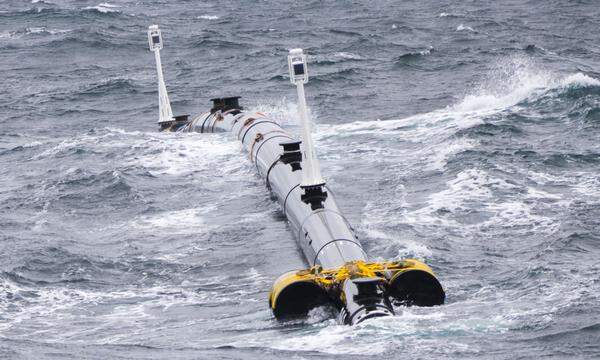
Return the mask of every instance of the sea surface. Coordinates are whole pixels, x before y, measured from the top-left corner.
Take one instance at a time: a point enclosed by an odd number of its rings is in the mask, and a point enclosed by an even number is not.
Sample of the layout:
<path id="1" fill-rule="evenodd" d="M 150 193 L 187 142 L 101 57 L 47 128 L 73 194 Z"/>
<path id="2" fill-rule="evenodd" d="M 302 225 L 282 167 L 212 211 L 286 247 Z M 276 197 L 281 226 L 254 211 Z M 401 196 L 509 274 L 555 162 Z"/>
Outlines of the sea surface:
<path id="1" fill-rule="evenodd" d="M 0 8 L 0 357 L 8 359 L 366 359 L 599 359 L 600 353 L 600 4 L 597 0 L 405 1 L 327 1 L 3 0 Z M 305 322 L 277 323 L 268 308 L 267 295 L 272 283 L 282 272 L 307 266 L 282 214 L 239 145 L 229 134 L 159 134 L 155 59 L 148 50 L 146 28 L 159 23 L 164 35 L 163 64 L 174 113 L 194 115 L 210 109 L 210 98 L 238 94 L 245 109 L 267 112 L 293 129 L 297 122 L 295 90 L 288 80 L 286 58 L 289 48 L 302 47 L 309 53 L 310 81 L 306 87 L 323 174 L 372 260 L 419 258 L 432 266 L 447 291 L 446 305 L 429 308 L 404 308 L 395 317 L 374 319 L 353 327 L 339 325 L 330 309 L 316 309 Z"/>

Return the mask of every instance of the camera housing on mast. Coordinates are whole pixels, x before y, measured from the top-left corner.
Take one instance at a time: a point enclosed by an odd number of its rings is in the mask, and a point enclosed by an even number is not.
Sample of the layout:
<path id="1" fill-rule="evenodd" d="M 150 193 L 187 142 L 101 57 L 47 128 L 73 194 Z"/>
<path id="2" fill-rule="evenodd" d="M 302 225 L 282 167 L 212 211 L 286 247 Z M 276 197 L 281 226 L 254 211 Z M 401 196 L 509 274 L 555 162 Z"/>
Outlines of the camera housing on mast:
<path id="1" fill-rule="evenodd" d="M 148 37 L 149 47 L 151 51 L 160 50 L 163 48 L 163 41 L 161 31 L 158 26 L 159 25 L 151 25 L 148 29 Z"/>
<path id="2" fill-rule="evenodd" d="M 296 84 L 299 82 L 304 83 L 308 83 L 307 60 L 307 56 L 304 54 L 302 49 L 298 48 L 296 49 L 290 49 L 288 57 L 288 64 L 289 68 L 290 80 L 292 84 Z"/>

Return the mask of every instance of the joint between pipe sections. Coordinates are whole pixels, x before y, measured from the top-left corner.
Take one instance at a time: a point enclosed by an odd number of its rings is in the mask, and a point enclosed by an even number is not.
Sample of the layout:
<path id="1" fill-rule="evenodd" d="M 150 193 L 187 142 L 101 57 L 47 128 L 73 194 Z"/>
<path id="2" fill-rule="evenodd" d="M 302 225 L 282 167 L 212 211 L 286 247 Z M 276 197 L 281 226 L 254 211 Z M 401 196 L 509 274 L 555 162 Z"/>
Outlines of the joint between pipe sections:
<path id="1" fill-rule="evenodd" d="M 211 116 L 213 114 L 209 113 L 208 114 L 204 119 L 201 127 L 200 133 L 204 133 L 204 130 L 206 122 Z"/>
<path id="2" fill-rule="evenodd" d="M 203 116 L 205 114 L 200 114 L 200 115 L 193 119 L 186 125 L 186 129 L 187 131 L 191 131 L 194 126 L 198 123 Z M 205 119 L 211 114 L 209 113 L 205 116 L 204 117 Z"/>
<path id="3" fill-rule="evenodd" d="M 244 113 L 240 113 L 236 115 L 232 121 L 232 125 L 230 131 L 233 132 L 233 129 L 239 120 L 244 117 L 245 114 Z"/>
<path id="4" fill-rule="evenodd" d="M 237 134 L 237 138 L 240 139 L 240 136 L 245 127 L 253 123 L 257 118 L 255 117 L 249 116 L 249 117 L 245 119 L 239 130 Z M 242 143 L 243 145 L 243 142 Z"/>
<path id="5" fill-rule="evenodd" d="M 324 208 L 320 208 L 315 210 L 314 210 L 305 218 L 302 221 L 299 228 L 299 232 L 298 236 L 300 237 L 302 231 L 304 231 L 304 226 L 306 222 L 311 217 L 320 213 L 329 212 L 339 216 L 344 222 L 348 227 L 350 229 L 352 228 L 351 227 L 344 215 L 337 211 L 329 209 Z M 354 234 L 353 230 L 351 232 Z"/>
<path id="6" fill-rule="evenodd" d="M 294 186 L 290 189 L 285 197 L 283 206 L 284 214 L 286 217 L 287 219 L 287 202 L 288 198 L 292 191 L 300 186 L 300 183 L 298 183 L 298 184 Z"/>
<path id="7" fill-rule="evenodd" d="M 214 132 L 214 129 L 217 122 L 225 120 L 223 114 L 219 111 L 220 112 L 216 112 L 214 116 L 213 115 L 214 120 L 212 124 L 211 132 Z"/>
<path id="8" fill-rule="evenodd" d="M 276 122 L 269 120 L 265 120 L 263 121 L 253 122 L 252 125 L 249 126 L 244 133 L 244 134 L 241 139 L 242 144 L 244 144 L 244 141 L 247 134 L 250 129 L 255 126 L 259 124 L 266 123 L 271 123 L 276 125 L 281 128 L 281 125 Z M 239 139 L 239 134 L 238 137 Z"/>
<path id="9" fill-rule="evenodd" d="M 366 254 L 364 250 L 360 244 L 355 240 L 348 239 L 342 238 L 338 238 L 340 239 L 335 239 L 328 242 L 323 245 L 316 253 L 315 257 L 311 266 L 314 266 L 317 262 L 317 260 L 322 250 L 326 247 L 334 243 L 343 241 L 350 242 L 356 245 L 366 257 Z"/>
<path id="10" fill-rule="evenodd" d="M 269 190 L 271 190 L 271 184 L 270 186 L 269 176 L 271 171 L 277 163 L 278 163 L 282 160 L 279 158 L 277 158 L 270 166 L 267 171 L 265 179 L 266 179 L 266 185 Z M 287 196 L 286 199 L 287 201 Z M 285 209 L 284 212 L 285 214 Z"/>

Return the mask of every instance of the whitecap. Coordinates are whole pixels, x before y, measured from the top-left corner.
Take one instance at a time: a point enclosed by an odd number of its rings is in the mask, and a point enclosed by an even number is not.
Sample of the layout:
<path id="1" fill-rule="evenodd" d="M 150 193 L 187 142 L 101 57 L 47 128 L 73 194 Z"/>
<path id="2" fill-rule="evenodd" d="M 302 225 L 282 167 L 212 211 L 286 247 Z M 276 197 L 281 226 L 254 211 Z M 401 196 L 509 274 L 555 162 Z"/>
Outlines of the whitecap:
<path id="1" fill-rule="evenodd" d="M 472 27 L 468 26 L 463 25 L 465 24 L 460 24 L 456 29 L 456 31 L 466 31 L 475 32 L 475 31 Z"/>
<path id="2" fill-rule="evenodd" d="M 420 55 L 427 55 L 431 54 L 431 53 L 434 49 L 434 47 L 432 46 L 428 46 L 428 48 L 419 52 Z"/>
<path id="3" fill-rule="evenodd" d="M 347 52 L 338 52 L 333 55 L 336 57 L 338 57 L 346 59 L 359 60 L 363 58 L 359 55 Z"/>
<path id="4" fill-rule="evenodd" d="M 560 81 L 560 85 L 564 87 L 589 87 L 600 86 L 600 80 L 591 77 L 580 72 L 575 74 L 568 76 Z"/>
<path id="5" fill-rule="evenodd" d="M 108 3 L 102 3 L 95 6 L 89 6 L 84 8 L 84 10 L 94 10 L 98 11 L 102 13 L 114 13 L 121 12 L 115 8 L 118 8 L 119 6 Z"/>
<path id="6" fill-rule="evenodd" d="M 45 27 L 29 27 L 25 29 L 25 33 L 28 34 L 48 34 L 53 35 L 65 33 L 72 31 L 70 30 L 50 29 L 49 29 Z"/>
<path id="7" fill-rule="evenodd" d="M 219 16 L 213 15 L 202 15 L 197 17 L 199 19 L 211 20 L 215 20 L 219 19 Z"/>

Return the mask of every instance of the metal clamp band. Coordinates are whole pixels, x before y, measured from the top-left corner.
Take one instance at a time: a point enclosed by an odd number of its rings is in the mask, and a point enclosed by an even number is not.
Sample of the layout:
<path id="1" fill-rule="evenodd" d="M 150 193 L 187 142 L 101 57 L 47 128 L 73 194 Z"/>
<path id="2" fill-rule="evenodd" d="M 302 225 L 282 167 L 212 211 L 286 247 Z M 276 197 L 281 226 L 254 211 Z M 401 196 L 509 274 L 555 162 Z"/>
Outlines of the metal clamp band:
<path id="1" fill-rule="evenodd" d="M 240 119 L 244 116 L 244 113 L 240 113 L 236 115 L 235 114 L 234 120 L 233 118 L 232 123 L 230 131 L 233 132 L 233 129 L 239 120 Z"/>
<path id="2" fill-rule="evenodd" d="M 266 123 L 271 123 L 276 125 L 280 127 L 281 129 L 281 125 L 276 122 L 269 120 L 266 120 L 262 121 L 254 122 L 252 125 L 248 127 L 244 133 L 244 134 L 241 139 L 242 145 L 244 142 L 245 137 L 250 129 L 255 126 L 259 124 Z M 239 139 L 239 135 L 238 133 L 238 137 Z"/>
<path id="3" fill-rule="evenodd" d="M 212 124 L 211 132 L 214 132 L 214 129 L 217 122 L 225 120 L 224 119 L 224 117 L 220 111 L 216 113 L 215 112 L 214 121 Z"/>
<path id="4" fill-rule="evenodd" d="M 200 132 L 203 133 L 204 133 L 204 129 L 206 122 L 211 116 L 213 114 L 209 113 L 208 114 L 203 121 Z"/>
<path id="5" fill-rule="evenodd" d="M 279 158 L 273 162 L 268 169 L 266 175 L 266 185 L 269 190 L 271 190 L 271 188 L 269 178 L 270 173 L 272 169 L 273 169 L 276 164 L 280 162 L 280 158 Z"/>
<path id="6" fill-rule="evenodd" d="M 366 254 L 359 243 L 354 240 L 353 240 L 342 238 L 338 239 L 335 239 L 330 241 L 326 243 L 317 251 L 312 265 L 315 265 L 320 254 L 323 249 L 333 243 L 340 241 L 345 241 L 350 242 L 356 245 L 366 257 Z"/>
<path id="7" fill-rule="evenodd" d="M 257 118 L 251 116 L 247 118 L 246 119 L 240 128 L 238 132 L 237 137 L 239 139 L 242 132 L 245 127 L 253 123 Z M 242 143 L 243 145 L 243 142 Z"/>
<path id="8" fill-rule="evenodd" d="M 283 206 L 284 214 L 287 218 L 287 202 L 288 198 L 292 191 L 300 186 L 300 183 L 298 183 L 298 184 L 292 187 L 289 191 L 285 197 Z"/>

